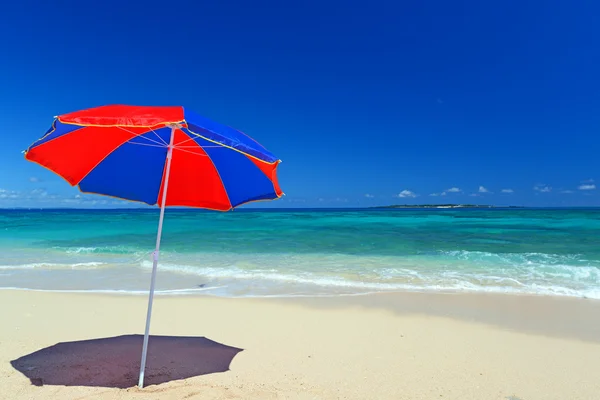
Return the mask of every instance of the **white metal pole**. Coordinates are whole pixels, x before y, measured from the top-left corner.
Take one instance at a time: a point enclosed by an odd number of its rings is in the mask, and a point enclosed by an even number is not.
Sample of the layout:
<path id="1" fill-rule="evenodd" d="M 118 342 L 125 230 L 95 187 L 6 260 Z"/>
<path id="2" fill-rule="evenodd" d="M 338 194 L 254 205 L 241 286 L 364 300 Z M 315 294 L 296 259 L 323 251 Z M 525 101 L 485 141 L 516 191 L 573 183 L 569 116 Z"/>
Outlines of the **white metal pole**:
<path id="1" fill-rule="evenodd" d="M 138 386 L 142 389 L 144 382 L 144 377 L 149 336 L 149 332 L 154 292 L 158 261 L 164 215 L 170 171 L 173 148 L 174 137 L 176 126 L 171 126 L 171 135 L 167 155 L 167 160 L 162 198 L 159 221 L 155 250 L 153 253 L 153 264 L 150 290 L 148 304 L 146 324 L 143 345 L 140 372 Z"/>

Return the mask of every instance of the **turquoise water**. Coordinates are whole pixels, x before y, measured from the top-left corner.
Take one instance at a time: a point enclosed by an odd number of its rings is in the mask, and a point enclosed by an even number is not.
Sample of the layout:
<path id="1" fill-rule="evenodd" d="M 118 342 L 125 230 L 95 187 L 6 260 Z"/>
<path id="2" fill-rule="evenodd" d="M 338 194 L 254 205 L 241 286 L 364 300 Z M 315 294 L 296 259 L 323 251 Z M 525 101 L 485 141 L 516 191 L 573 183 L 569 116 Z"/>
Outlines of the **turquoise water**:
<path id="1" fill-rule="evenodd" d="M 157 288 L 160 293 L 180 294 L 201 292 L 221 296 L 290 296 L 356 294 L 385 291 L 453 291 L 519 293 L 600 298 L 600 209 L 429 210 L 299 210 L 267 211 L 241 210 L 225 213 L 169 209 L 166 213 Z M 112 210 L 0 211 L 0 287 L 51 290 L 147 292 L 152 264 L 150 254 L 154 246 L 159 210 Z"/>

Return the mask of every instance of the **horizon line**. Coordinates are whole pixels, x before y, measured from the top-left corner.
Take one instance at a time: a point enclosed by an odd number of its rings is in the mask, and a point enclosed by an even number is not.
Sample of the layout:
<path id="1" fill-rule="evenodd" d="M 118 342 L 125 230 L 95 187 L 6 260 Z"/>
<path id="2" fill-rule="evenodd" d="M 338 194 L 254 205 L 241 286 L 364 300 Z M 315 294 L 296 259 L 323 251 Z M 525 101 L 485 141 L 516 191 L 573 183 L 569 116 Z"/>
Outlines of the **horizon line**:
<path id="1" fill-rule="evenodd" d="M 317 209 L 332 210 L 346 210 L 350 209 L 363 210 L 393 210 L 418 209 L 422 210 L 439 209 L 445 210 L 452 209 L 564 209 L 571 209 L 575 208 L 590 209 L 600 209 L 600 206 L 519 206 L 471 205 L 460 207 L 460 204 L 428 204 L 423 207 L 425 205 L 377 206 L 333 207 L 260 207 L 238 208 L 226 212 L 193 207 L 177 207 L 179 206 L 166 207 L 167 210 L 204 211 L 210 212 L 227 213 L 235 211 L 270 210 L 274 211 L 281 210 L 313 210 Z M 12 211 L 16 210 L 23 211 L 63 210 L 102 211 L 118 210 L 155 211 L 160 211 L 159 207 L 59 207 L 0 207 L 0 211 Z M 444 206 L 456 206 L 453 208 L 444 208 Z"/>

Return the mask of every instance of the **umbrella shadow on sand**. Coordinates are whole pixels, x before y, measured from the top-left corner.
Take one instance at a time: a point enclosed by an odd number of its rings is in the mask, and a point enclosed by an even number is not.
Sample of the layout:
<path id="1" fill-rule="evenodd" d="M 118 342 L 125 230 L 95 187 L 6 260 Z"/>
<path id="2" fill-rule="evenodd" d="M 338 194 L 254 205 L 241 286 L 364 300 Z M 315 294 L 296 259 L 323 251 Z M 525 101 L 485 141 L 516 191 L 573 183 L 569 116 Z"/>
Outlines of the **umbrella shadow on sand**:
<path id="1" fill-rule="evenodd" d="M 32 384 L 37 386 L 50 385 L 107 387 L 114 388 L 127 388 L 137 385 L 140 363 L 143 335 L 124 335 L 113 337 L 60 343 L 40 350 L 11 361 L 11 365 L 30 379 Z M 221 344 L 203 337 L 150 336 L 145 376 L 145 386 L 158 384 L 191 377 L 228 371 L 232 360 L 242 349 Z"/>

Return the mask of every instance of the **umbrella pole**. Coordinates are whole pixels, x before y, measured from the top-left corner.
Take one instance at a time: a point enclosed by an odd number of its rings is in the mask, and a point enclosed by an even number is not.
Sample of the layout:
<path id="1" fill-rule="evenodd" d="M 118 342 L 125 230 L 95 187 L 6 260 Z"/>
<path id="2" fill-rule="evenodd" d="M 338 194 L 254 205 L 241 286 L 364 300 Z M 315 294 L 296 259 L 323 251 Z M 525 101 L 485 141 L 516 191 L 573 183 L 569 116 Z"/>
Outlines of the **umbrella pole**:
<path id="1" fill-rule="evenodd" d="M 167 160 L 162 198 L 155 250 L 152 254 L 153 256 L 153 264 L 150 289 L 145 330 L 142 353 L 140 372 L 138 386 L 142 389 L 144 382 L 144 377 L 149 336 L 149 332 L 156 278 L 162 230 L 166 200 L 167 191 L 168 187 L 173 148 L 174 136 L 176 127 L 172 125 L 171 132 L 170 143 L 168 149 L 167 156 Z"/>

